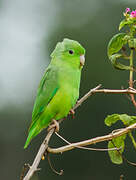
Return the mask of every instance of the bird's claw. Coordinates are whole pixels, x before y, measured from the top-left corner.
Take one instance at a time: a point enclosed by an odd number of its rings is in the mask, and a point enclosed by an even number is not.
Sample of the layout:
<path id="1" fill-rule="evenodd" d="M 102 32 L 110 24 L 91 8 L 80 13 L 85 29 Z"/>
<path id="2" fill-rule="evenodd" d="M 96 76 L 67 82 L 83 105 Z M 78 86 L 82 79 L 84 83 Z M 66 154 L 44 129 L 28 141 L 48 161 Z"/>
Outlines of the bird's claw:
<path id="1" fill-rule="evenodd" d="M 47 130 L 48 132 L 53 128 L 55 128 L 55 131 L 58 132 L 59 132 L 59 123 L 54 119 L 53 118 L 52 123 L 48 128 Z"/>
<path id="2" fill-rule="evenodd" d="M 73 114 L 72 115 L 73 120 L 75 117 L 75 112 L 72 108 L 69 112 L 69 114 Z"/>

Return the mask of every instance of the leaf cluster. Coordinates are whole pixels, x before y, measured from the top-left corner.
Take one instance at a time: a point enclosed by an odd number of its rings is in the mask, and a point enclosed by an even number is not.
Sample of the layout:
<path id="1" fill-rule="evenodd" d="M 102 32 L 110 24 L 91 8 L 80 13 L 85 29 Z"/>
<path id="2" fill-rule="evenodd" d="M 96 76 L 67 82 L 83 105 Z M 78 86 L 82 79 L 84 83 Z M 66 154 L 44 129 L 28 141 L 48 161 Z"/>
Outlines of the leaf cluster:
<path id="1" fill-rule="evenodd" d="M 131 88 L 133 88 L 133 74 L 136 70 L 134 66 L 133 65 L 133 52 L 136 51 L 136 36 L 135 38 L 136 32 L 136 17 L 131 16 L 128 11 L 127 10 L 124 14 L 125 18 L 120 22 L 119 27 L 119 32 L 123 28 L 127 30 L 125 32 L 121 32 L 114 35 L 109 42 L 107 50 L 107 53 L 110 61 L 114 68 L 118 69 L 119 70 L 126 70 L 130 71 L 130 76 L 129 85 L 132 84 Z M 120 150 L 108 151 L 111 161 L 116 164 L 120 164 L 123 162 L 123 158 L 122 153 L 124 152 L 125 146 L 126 137 L 128 136 L 130 137 L 134 147 L 136 148 L 136 143 L 134 138 L 131 132 L 129 132 L 129 133 L 122 136 L 117 137 L 108 142 L 108 148 L 111 148 L 115 147 L 120 148 Z M 110 126 L 114 124 L 118 121 L 121 121 L 125 127 L 132 125 L 132 124 L 136 123 L 136 116 L 130 116 L 126 114 L 114 114 L 107 116 L 105 120 L 105 125 Z M 125 64 L 126 60 L 128 64 L 128 65 Z M 121 59 L 123 60 L 120 62 L 118 61 Z M 130 97 L 134 97 L 133 95 L 130 95 Z M 120 63 L 122 62 L 124 62 L 125 63 Z M 130 100 L 135 99 L 133 98 Z"/>
<path id="2" fill-rule="evenodd" d="M 127 16 L 126 17 L 126 18 L 121 21 L 119 26 L 119 30 L 120 30 L 124 27 L 128 28 L 127 29 L 127 31 L 125 32 L 118 33 L 112 37 L 108 44 L 107 53 L 113 67 L 120 70 L 135 70 L 135 68 L 128 65 L 128 66 L 122 63 L 120 63 L 119 64 L 118 59 L 123 59 L 124 61 L 129 60 L 130 60 L 130 50 L 132 49 L 136 50 L 136 40 L 135 36 L 136 32 L 136 18 L 131 18 Z M 128 54 L 126 54 L 126 49 L 128 49 Z"/>

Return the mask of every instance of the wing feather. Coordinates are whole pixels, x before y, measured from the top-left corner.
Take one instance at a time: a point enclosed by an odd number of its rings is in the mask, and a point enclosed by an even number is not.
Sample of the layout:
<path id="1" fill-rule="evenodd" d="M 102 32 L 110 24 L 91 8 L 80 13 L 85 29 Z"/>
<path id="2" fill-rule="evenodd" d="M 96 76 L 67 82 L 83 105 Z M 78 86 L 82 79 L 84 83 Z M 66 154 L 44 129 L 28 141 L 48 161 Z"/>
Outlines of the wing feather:
<path id="1" fill-rule="evenodd" d="M 54 96 L 57 92 L 59 88 L 58 80 L 57 69 L 54 67 L 49 67 L 46 71 L 41 81 L 37 92 L 37 96 L 35 102 L 32 114 L 32 123 L 37 119 L 37 115 L 38 117 L 44 110 Z"/>

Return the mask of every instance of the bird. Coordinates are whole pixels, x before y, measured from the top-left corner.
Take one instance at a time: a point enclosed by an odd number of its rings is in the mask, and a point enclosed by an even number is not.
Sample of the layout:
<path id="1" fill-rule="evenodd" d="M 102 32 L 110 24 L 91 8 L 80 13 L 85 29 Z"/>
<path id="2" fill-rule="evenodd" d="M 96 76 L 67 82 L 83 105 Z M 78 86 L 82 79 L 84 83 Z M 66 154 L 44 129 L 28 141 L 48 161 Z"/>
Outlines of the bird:
<path id="1" fill-rule="evenodd" d="M 29 128 L 28 132 L 28 136 L 24 146 L 24 148 L 27 148 L 32 139 L 37 135 L 44 129 L 48 127 L 50 128 L 56 127 L 56 131 L 59 130 L 57 121 L 68 116 L 69 112 L 74 113 L 73 108 L 77 101 L 79 97 L 80 82 L 81 76 L 81 72 L 85 62 L 85 50 L 83 46 L 77 41 L 66 38 L 64 38 L 62 42 L 58 42 L 54 50 L 51 54 L 51 61 L 46 70 L 41 80 L 37 91 L 37 95 L 35 101 L 32 113 L 32 121 Z M 53 125 L 50 124 L 53 122 Z"/>

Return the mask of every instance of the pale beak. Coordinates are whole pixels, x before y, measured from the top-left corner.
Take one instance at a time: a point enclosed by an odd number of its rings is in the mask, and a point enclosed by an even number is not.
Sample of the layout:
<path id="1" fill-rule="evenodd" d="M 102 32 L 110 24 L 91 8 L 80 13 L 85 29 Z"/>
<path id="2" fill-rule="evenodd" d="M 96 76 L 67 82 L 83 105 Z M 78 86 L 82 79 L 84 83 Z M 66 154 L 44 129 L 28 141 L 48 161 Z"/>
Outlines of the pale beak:
<path id="1" fill-rule="evenodd" d="M 80 65 L 83 66 L 85 62 L 85 56 L 84 55 L 80 55 Z"/>

